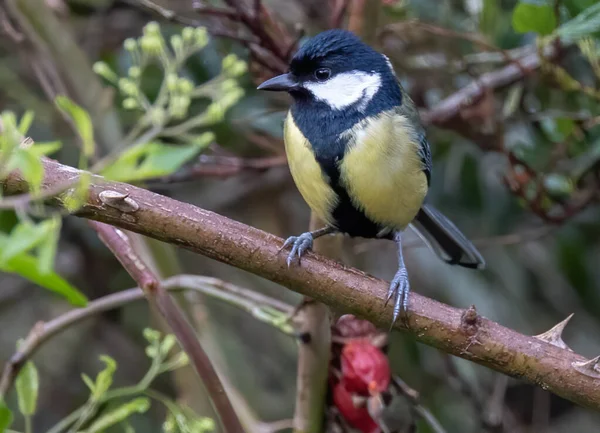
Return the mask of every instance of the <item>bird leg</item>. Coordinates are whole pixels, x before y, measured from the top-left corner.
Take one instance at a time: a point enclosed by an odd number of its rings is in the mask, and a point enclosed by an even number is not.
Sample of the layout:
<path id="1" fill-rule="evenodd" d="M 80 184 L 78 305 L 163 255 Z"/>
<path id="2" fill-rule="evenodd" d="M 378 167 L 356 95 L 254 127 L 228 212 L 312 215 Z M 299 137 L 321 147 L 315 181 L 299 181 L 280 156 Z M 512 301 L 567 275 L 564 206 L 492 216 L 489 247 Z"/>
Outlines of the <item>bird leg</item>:
<path id="1" fill-rule="evenodd" d="M 280 251 L 289 246 L 293 247 L 287 258 L 287 265 L 290 266 L 293 260 L 297 258 L 299 263 L 302 256 L 307 251 L 312 249 L 313 245 L 313 240 L 330 233 L 334 233 L 336 229 L 330 226 L 329 226 L 310 232 L 303 233 L 299 236 L 292 236 L 287 239 L 279 250 Z"/>
<path id="2" fill-rule="evenodd" d="M 410 290 L 408 275 L 404 262 L 403 255 L 401 237 L 401 233 L 397 232 L 394 237 L 398 250 L 398 269 L 390 285 L 385 303 L 386 306 L 393 296 L 394 298 L 394 305 L 392 327 L 403 309 L 405 313 L 408 308 L 408 297 Z"/>

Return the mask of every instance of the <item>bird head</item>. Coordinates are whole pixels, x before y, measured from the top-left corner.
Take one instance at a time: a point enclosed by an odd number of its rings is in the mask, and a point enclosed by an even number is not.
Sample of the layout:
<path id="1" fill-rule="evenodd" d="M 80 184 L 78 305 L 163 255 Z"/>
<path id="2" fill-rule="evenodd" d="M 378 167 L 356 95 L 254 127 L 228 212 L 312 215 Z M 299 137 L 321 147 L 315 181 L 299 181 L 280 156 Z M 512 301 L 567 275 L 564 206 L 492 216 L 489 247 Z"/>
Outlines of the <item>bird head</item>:
<path id="1" fill-rule="evenodd" d="M 288 91 L 296 102 L 314 102 L 327 105 L 331 110 L 343 110 L 353 107 L 363 112 L 375 98 L 397 99 L 396 103 L 400 103 L 401 95 L 392 66 L 387 57 L 364 43 L 355 35 L 348 31 L 336 29 L 323 32 L 312 38 L 301 47 L 290 62 L 289 72 L 270 79 L 258 86 L 258 90 L 281 91 Z"/>

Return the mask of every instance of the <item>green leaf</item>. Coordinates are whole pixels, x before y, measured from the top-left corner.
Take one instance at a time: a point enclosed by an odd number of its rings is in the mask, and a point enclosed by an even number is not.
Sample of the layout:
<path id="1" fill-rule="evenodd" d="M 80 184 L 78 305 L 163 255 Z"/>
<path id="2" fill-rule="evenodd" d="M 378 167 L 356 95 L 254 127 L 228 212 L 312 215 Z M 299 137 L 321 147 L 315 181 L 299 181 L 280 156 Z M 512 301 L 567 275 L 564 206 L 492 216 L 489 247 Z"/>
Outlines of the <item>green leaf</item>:
<path id="1" fill-rule="evenodd" d="M 86 433 L 96 433 L 105 431 L 108 428 L 126 420 L 130 416 L 136 413 L 145 413 L 150 407 L 150 400 L 145 397 L 139 397 L 122 405 L 115 409 L 99 417 L 86 431 Z"/>
<path id="2" fill-rule="evenodd" d="M 110 179 L 120 181 L 138 181 L 167 175 L 176 171 L 184 164 L 193 158 L 209 144 L 209 143 L 202 140 L 197 143 L 182 145 L 168 145 L 156 142 L 146 143 L 142 145 L 136 146 L 124 152 L 117 161 L 106 168 L 102 173 L 103 176 Z"/>
<path id="3" fill-rule="evenodd" d="M 77 306 L 85 306 L 87 302 L 87 298 L 74 287 L 57 274 L 53 272 L 46 274 L 41 274 L 38 268 L 38 259 L 26 253 L 22 253 L 11 258 L 4 266 L 0 266 L 0 271 L 16 273 L 38 285 L 56 293 L 62 296 L 70 303 Z M 0 235 L 0 250 L 3 251 L 8 241 L 7 235 Z"/>
<path id="4" fill-rule="evenodd" d="M 12 423 L 13 419 L 13 415 L 11 410 L 6 406 L 4 402 L 0 400 L 0 433 L 5 433 L 5 432 Z"/>
<path id="5" fill-rule="evenodd" d="M 117 365 L 115 360 L 108 356 L 104 355 L 100 357 L 101 361 L 105 363 L 106 367 L 97 375 L 94 387 L 92 394 L 91 399 L 95 401 L 99 401 L 102 397 L 108 390 L 112 384 L 114 373 L 116 369 Z"/>
<path id="6" fill-rule="evenodd" d="M 39 158 L 52 154 L 59 150 L 62 146 L 62 143 L 59 141 L 54 141 L 50 142 L 46 142 L 40 143 L 37 142 L 31 147 L 27 150 L 34 155 Z"/>
<path id="7" fill-rule="evenodd" d="M 547 136 L 550 140 L 556 143 L 565 141 L 572 133 L 575 127 L 575 123 L 572 119 L 566 118 L 545 118 L 541 120 L 540 124 L 543 130 Z"/>
<path id="8" fill-rule="evenodd" d="M 81 172 L 79 180 L 76 186 L 61 195 L 60 198 L 64 207 L 71 213 L 73 213 L 80 209 L 86 202 L 89 196 L 89 192 L 92 178 L 90 172 Z"/>
<path id="9" fill-rule="evenodd" d="M 556 33 L 566 42 L 578 40 L 584 37 L 600 31 L 600 3 L 596 3 L 595 5 L 586 9 L 573 19 L 560 26 Z"/>
<path id="10" fill-rule="evenodd" d="M 37 246 L 38 254 L 38 269 L 41 275 L 49 274 L 53 270 L 60 232 L 62 220 L 58 215 L 54 215 L 51 219 L 44 221 L 46 225 L 46 235 L 43 241 Z"/>
<path id="11" fill-rule="evenodd" d="M 21 148 L 16 148 L 13 151 L 7 164 L 7 171 L 19 170 L 32 191 L 35 193 L 39 192 L 42 184 L 44 173 L 43 165 L 41 159 L 34 154 L 31 149 Z"/>
<path id="12" fill-rule="evenodd" d="M 556 19 L 552 6 L 543 2 L 530 3 L 526 2 L 520 2 L 514 9 L 512 17 L 512 22 L 514 30 L 519 33 L 535 32 L 543 36 L 551 34 L 556 27 Z"/>
<path id="13" fill-rule="evenodd" d="M 82 379 L 83 381 L 90 390 L 93 394 L 95 390 L 95 384 L 89 376 L 85 374 L 82 374 Z"/>
<path id="14" fill-rule="evenodd" d="M 2 134 L 0 134 L 0 152 L 4 155 L 10 155 L 15 148 L 17 148 L 20 142 L 20 134 L 17 126 L 16 117 L 13 112 L 6 111 L 1 113 L 0 112 L 0 116 L 2 120 L 3 128 Z"/>
<path id="15" fill-rule="evenodd" d="M 95 151 L 95 145 L 92 121 L 87 111 L 65 96 L 61 95 L 55 99 L 55 102 L 61 111 L 70 117 L 74 124 L 82 140 L 83 152 L 86 157 L 89 158 L 93 156 Z"/>
<path id="16" fill-rule="evenodd" d="M 47 224 L 41 223 L 36 225 L 29 222 L 22 222 L 16 226 L 10 234 L 0 253 L 0 267 L 6 267 L 7 262 L 16 256 L 29 251 L 36 247 L 41 243 L 42 243 L 47 235 Z"/>
<path id="17" fill-rule="evenodd" d="M 576 16 L 581 12 L 597 3 L 598 0 L 565 0 L 563 3 L 569 12 L 572 17 Z"/>
<path id="18" fill-rule="evenodd" d="M 33 362 L 29 361 L 23 366 L 16 379 L 15 386 L 17 392 L 19 409 L 22 414 L 26 416 L 30 416 L 35 415 L 38 396 L 39 382 L 38 372 Z"/>
<path id="19" fill-rule="evenodd" d="M 26 135 L 30 128 L 35 116 L 34 112 L 30 110 L 27 110 L 22 117 L 19 123 L 18 128 L 19 132 L 24 136 Z"/>

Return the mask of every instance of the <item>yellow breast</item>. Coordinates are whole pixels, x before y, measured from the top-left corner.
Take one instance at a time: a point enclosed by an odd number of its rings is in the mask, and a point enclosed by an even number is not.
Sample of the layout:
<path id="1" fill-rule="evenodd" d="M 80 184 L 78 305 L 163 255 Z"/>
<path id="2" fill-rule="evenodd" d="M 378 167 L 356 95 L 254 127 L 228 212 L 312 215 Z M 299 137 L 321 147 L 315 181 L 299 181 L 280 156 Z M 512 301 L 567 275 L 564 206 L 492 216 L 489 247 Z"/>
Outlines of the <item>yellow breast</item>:
<path id="1" fill-rule="evenodd" d="M 387 112 L 357 125 L 347 133 L 351 140 L 340 167 L 341 180 L 348 191 L 354 205 L 362 210 L 374 222 L 400 230 L 404 229 L 414 218 L 422 204 L 428 189 L 427 180 L 422 168 L 422 163 L 417 152 L 418 144 L 408 121 L 405 117 Z"/>
<path id="2" fill-rule="evenodd" d="M 333 190 L 329 185 L 328 180 L 316 160 L 313 152 L 307 140 L 296 125 L 290 112 L 288 114 L 284 124 L 284 135 L 285 147 L 290 170 L 295 183 L 304 199 L 310 207 L 317 215 L 320 219 L 329 225 L 333 225 L 333 219 L 331 214 L 337 203 L 337 196 Z"/>

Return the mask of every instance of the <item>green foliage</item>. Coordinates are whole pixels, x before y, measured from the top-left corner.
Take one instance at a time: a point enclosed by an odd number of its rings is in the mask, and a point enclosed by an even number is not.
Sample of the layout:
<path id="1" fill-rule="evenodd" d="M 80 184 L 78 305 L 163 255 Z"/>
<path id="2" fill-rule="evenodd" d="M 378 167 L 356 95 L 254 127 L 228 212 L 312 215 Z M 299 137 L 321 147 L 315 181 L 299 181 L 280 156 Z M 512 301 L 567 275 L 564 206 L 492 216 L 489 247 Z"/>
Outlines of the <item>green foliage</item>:
<path id="1" fill-rule="evenodd" d="M 513 28 L 520 33 L 535 32 L 543 36 L 551 34 L 557 26 L 553 6 L 547 2 L 541 1 L 529 1 L 521 1 L 514 9 L 512 18 Z"/>
<path id="2" fill-rule="evenodd" d="M 60 220 L 51 219 L 35 225 L 29 222 L 19 223 L 13 230 L 10 236 L 0 233 L 0 251 L 2 251 L 2 258 L 0 262 L 0 270 L 4 272 L 16 273 L 42 287 L 62 296 L 71 303 L 78 306 L 84 306 L 87 302 L 86 297 L 74 287 L 50 269 L 54 259 L 60 226 Z M 38 256 L 31 255 L 32 249 L 37 249 Z"/>
<path id="3" fill-rule="evenodd" d="M 186 366 L 189 362 L 185 352 L 172 353 L 177 341 L 173 335 L 162 335 L 157 331 L 150 329 L 144 329 L 144 336 L 148 342 L 146 352 L 152 362 L 145 376 L 136 385 L 112 389 L 115 373 L 117 369 L 117 362 L 106 354 L 99 359 L 106 365 L 96 376 L 94 380 L 82 373 L 82 377 L 90 392 L 90 396 L 85 404 L 48 431 L 48 433 L 74 432 L 87 433 L 98 433 L 103 432 L 115 426 L 120 426 L 127 431 L 134 431 L 128 422 L 132 415 L 147 412 L 152 407 L 151 400 L 162 403 L 168 410 L 165 426 L 172 422 L 176 425 L 174 429 L 164 431 L 200 433 L 214 430 L 214 423 L 211 419 L 199 416 L 186 407 L 182 407 L 171 399 L 149 388 L 158 375 Z M 15 385 L 17 393 L 19 411 L 28 420 L 35 415 L 39 389 L 39 379 L 37 370 L 32 362 L 28 361 L 23 367 L 16 378 Z M 12 411 L 0 400 L 0 433 L 4 433 L 13 421 Z"/>
<path id="4" fill-rule="evenodd" d="M 94 135 L 92 122 L 89 114 L 85 110 L 65 96 L 60 96 L 56 97 L 55 102 L 58 107 L 63 113 L 69 117 L 76 129 L 80 137 L 83 151 L 83 155 L 86 158 L 90 158 L 94 155 L 95 147 Z"/>
<path id="5" fill-rule="evenodd" d="M 49 143 L 37 145 L 32 143 L 31 140 L 24 139 L 23 132 L 27 132 L 33 120 L 33 115 L 29 112 L 25 114 L 18 124 L 15 115 L 11 112 L 4 112 L 0 114 L 0 179 L 5 178 L 8 173 L 17 170 L 21 173 L 33 194 L 39 193 L 43 180 L 44 173 L 42 163 L 40 157 L 51 153 L 59 149 L 61 144 L 53 143 Z"/>
<path id="6" fill-rule="evenodd" d="M 56 215 L 36 223 L 24 216 L 23 208 L 19 208 L 18 219 L 12 226 L 9 233 L 0 232 L 0 271 L 18 274 L 40 286 L 59 294 L 75 305 L 84 306 L 87 301 L 85 296 L 58 275 L 53 270 L 62 220 Z M 24 137 L 33 122 L 34 116 L 32 112 L 26 112 L 18 123 L 14 114 L 10 112 L 3 112 L 0 116 L 1 125 L 0 144 L 0 181 L 13 171 L 18 169 L 31 190 L 31 198 L 22 205 L 26 208 L 39 196 L 44 176 L 44 170 L 41 158 L 60 149 L 61 143 L 56 141 L 36 144 Z"/>
<path id="7" fill-rule="evenodd" d="M 32 361 L 27 361 L 17 376 L 15 383 L 15 387 L 17 392 L 19 409 L 21 413 L 26 416 L 31 416 L 35 414 L 36 410 L 39 388 L 39 378 L 37 369 Z"/>
<path id="8" fill-rule="evenodd" d="M 556 32 L 565 42 L 572 42 L 600 31 L 600 3 L 597 3 L 581 11 L 576 17 L 562 25 Z"/>
<path id="9" fill-rule="evenodd" d="M 131 401 L 127 402 L 99 417 L 88 429 L 84 430 L 85 433 L 95 433 L 102 432 L 108 428 L 123 422 L 132 415 L 136 413 L 144 413 L 149 409 L 151 404 L 149 399 L 145 397 L 139 397 Z"/>
<path id="10" fill-rule="evenodd" d="M 74 186 L 59 197 L 63 205 L 69 212 L 74 213 L 84 205 L 88 199 L 92 176 L 89 172 L 80 172 L 78 182 Z"/>
<path id="11" fill-rule="evenodd" d="M 130 132 L 122 150 L 96 166 L 104 177 L 122 181 L 140 181 L 173 173 L 204 150 L 214 139 L 214 135 L 205 129 L 222 121 L 227 111 L 239 101 L 244 93 L 235 80 L 246 72 L 247 65 L 231 53 L 222 60 L 222 73 L 203 84 L 197 85 L 186 76 L 185 66 L 188 59 L 206 47 L 208 40 L 207 29 L 186 27 L 178 34 L 171 36 L 168 43 L 164 38 L 157 23 L 149 23 L 144 28 L 142 37 L 135 39 L 126 39 L 124 46 L 131 56 L 131 65 L 122 78 L 105 63 L 99 62 L 94 65 L 94 70 L 117 88 L 122 98 L 122 107 L 139 115 L 136 123 Z M 148 69 L 158 66 L 163 73 L 157 96 L 153 100 L 142 90 L 142 81 Z M 202 111 L 193 113 L 192 101 L 206 98 L 213 101 Z M 163 140 L 168 138 L 168 143 Z"/>
<path id="12" fill-rule="evenodd" d="M 114 373 L 117 367 L 116 361 L 108 356 L 104 355 L 99 358 L 106 365 L 105 369 L 98 373 L 98 374 L 94 383 L 86 374 L 82 375 L 83 380 L 90 390 L 91 392 L 90 400 L 97 403 L 109 389 L 112 384 Z"/>
<path id="13" fill-rule="evenodd" d="M 189 161 L 212 142 L 213 136 L 211 133 L 206 133 L 199 137 L 198 142 L 182 145 L 169 145 L 156 142 L 141 143 L 124 151 L 121 155 L 119 159 L 102 171 L 102 175 L 108 178 L 119 181 L 136 181 L 168 175 L 175 171 L 185 163 Z"/>
<path id="14" fill-rule="evenodd" d="M 12 412 L 1 399 L 0 402 L 0 433 L 4 433 L 7 429 L 7 428 L 11 426 L 13 420 L 13 416 Z"/>

